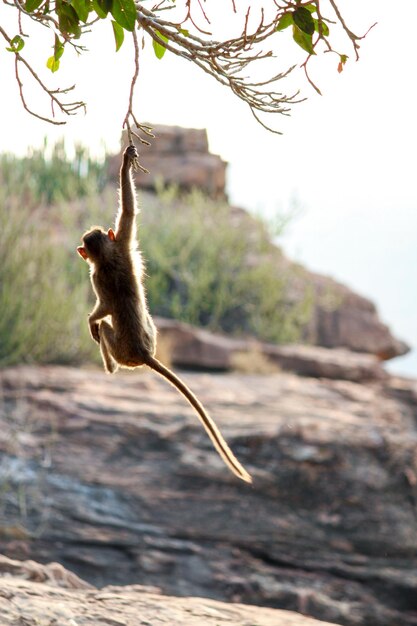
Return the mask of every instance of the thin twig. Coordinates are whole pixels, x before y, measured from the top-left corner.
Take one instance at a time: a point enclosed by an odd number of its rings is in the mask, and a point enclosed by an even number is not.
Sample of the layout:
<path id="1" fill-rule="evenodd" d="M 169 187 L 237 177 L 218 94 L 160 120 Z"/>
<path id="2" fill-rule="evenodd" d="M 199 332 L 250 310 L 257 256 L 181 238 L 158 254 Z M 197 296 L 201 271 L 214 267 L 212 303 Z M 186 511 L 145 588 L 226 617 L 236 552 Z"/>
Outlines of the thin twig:
<path id="1" fill-rule="evenodd" d="M 133 100 L 137 81 L 139 73 L 139 47 L 136 29 L 132 33 L 134 45 L 134 62 L 135 70 L 131 82 L 128 109 L 122 125 L 123 128 L 126 128 L 129 144 L 134 145 L 133 136 L 137 138 L 142 144 L 150 146 L 149 142 L 141 137 L 138 132 L 132 130 L 131 125 L 132 120 L 138 131 L 141 130 L 149 136 L 153 136 L 150 127 L 138 123 L 135 117 L 133 109 Z M 140 164 L 139 159 L 135 159 L 135 169 L 139 169 L 146 174 L 150 172 Z"/>
<path id="2" fill-rule="evenodd" d="M 348 36 L 352 43 L 356 56 L 356 60 L 360 59 L 358 51 L 360 46 L 356 43 L 361 37 L 356 36 L 347 26 L 342 15 L 341 14 L 339 9 L 336 4 L 335 0 L 329 0 L 329 1 L 339 20 L 344 30 Z"/>
<path id="3" fill-rule="evenodd" d="M 62 125 L 66 123 L 65 121 L 61 121 L 42 116 L 31 110 L 26 103 L 23 91 L 23 84 L 20 78 L 18 64 L 21 63 L 24 65 L 41 88 L 50 98 L 52 103 L 53 103 L 59 108 L 61 112 L 67 115 L 73 115 L 78 109 L 87 107 L 84 102 L 78 102 L 64 103 L 54 94 L 59 93 L 67 93 L 70 89 L 55 91 L 51 90 L 46 86 L 23 56 L 17 52 L 12 52 L 15 56 L 15 74 L 19 89 L 20 98 L 25 109 L 29 113 L 35 117 L 55 125 Z M 11 45 L 11 39 L 0 25 L 0 33 L 7 42 Z"/>

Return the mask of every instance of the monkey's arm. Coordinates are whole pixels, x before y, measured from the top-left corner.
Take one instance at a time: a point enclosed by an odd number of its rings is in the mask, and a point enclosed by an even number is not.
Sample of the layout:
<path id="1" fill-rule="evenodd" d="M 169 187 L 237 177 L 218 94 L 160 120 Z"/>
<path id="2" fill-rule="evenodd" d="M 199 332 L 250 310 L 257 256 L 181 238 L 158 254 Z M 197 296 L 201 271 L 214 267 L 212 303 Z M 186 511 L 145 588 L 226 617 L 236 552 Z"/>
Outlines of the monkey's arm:
<path id="1" fill-rule="evenodd" d="M 108 316 L 110 313 L 102 304 L 98 299 L 93 310 L 89 315 L 88 321 L 91 335 L 94 340 L 98 343 L 100 343 L 99 326 L 99 321 L 104 318 Z"/>
<path id="2" fill-rule="evenodd" d="M 116 222 L 116 241 L 129 244 L 135 236 L 135 218 L 137 210 L 134 185 L 131 174 L 132 165 L 138 157 L 135 146 L 129 146 L 124 152 L 122 166 L 120 172 L 120 206 Z"/>

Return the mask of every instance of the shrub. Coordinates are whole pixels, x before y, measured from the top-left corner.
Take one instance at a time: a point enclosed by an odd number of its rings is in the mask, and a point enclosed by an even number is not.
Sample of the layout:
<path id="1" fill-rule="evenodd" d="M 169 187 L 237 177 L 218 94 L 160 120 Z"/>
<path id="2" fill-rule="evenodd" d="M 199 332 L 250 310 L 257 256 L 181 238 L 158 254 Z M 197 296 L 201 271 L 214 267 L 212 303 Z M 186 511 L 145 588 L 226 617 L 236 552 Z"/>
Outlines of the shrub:
<path id="1" fill-rule="evenodd" d="M 54 215 L 59 215 L 58 209 L 47 214 L 24 185 L 15 185 L 5 169 L 0 171 L 0 363 L 5 365 L 23 362 L 79 362 L 92 356 L 92 343 L 89 338 L 86 321 L 89 286 L 80 264 L 75 262 L 74 252 L 68 242 L 51 229 Z"/>
<path id="2" fill-rule="evenodd" d="M 265 224 L 221 202 L 208 199 L 196 191 L 179 199 L 172 189 L 160 193 L 155 201 L 148 198 L 141 219 L 141 243 L 148 268 L 147 290 L 152 312 L 218 331 L 223 331 L 238 335 L 254 335 L 263 340 L 282 343 L 298 340 L 303 326 L 310 315 L 311 300 L 307 295 L 298 302 L 290 297 L 290 286 L 294 271 L 286 268 L 279 250 L 271 245 Z"/>
<path id="3" fill-rule="evenodd" d="M 49 149 L 45 138 L 43 148 L 34 150 L 27 156 L 21 158 L 8 154 L 0 155 L 0 181 L 9 196 L 16 192 L 28 202 L 51 205 L 66 200 L 75 199 L 103 189 L 106 179 L 106 169 L 105 164 L 93 159 L 86 148 L 77 145 L 73 158 L 68 158 L 63 141 L 59 141 Z"/>

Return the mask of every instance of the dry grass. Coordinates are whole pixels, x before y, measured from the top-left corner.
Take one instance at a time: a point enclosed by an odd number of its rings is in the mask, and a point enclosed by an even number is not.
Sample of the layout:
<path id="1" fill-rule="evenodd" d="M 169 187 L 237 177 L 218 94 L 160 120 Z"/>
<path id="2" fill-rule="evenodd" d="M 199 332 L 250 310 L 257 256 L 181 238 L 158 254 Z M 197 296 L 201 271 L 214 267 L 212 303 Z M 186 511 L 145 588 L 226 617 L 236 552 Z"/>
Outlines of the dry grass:
<path id="1" fill-rule="evenodd" d="M 276 373 L 280 371 L 279 365 L 275 363 L 267 356 L 263 353 L 259 344 L 255 343 L 247 350 L 236 352 L 231 356 L 231 365 L 233 370 L 241 373 L 250 374 L 263 374 L 263 375 Z"/>

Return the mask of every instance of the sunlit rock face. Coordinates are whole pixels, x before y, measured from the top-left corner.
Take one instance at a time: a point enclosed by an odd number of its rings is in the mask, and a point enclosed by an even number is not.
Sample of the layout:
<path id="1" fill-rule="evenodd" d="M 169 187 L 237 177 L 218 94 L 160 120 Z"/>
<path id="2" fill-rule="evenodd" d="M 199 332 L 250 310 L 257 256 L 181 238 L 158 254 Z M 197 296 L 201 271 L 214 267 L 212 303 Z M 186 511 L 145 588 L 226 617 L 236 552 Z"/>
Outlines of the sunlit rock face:
<path id="1" fill-rule="evenodd" d="M 362 384 L 345 380 L 302 377 L 283 372 L 268 375 L 181 373 L 217 422 L 235 454 L 253 476 L 253 485 L 244 484 L 231 474 L 215 452 L 197 417 L 177 391 L 154 373 L 135 371 L 109 376 L 98 370 L 57 367 L 19 367 L 0 370 L 0 420 L 1 552 L 12 559 L 32 559 L 44 563 L 56 561 L 95 586 L 138 584 L 156 586 L 169 595 L 210 598 L 287 609 L 346 626 L 414 626 L 417 556 L 417 528 L 415 511 L 417 424 L 417 382 L 391 377 Z"/>
<path id="2" fill-rule="evenodd" d="M 176 126 L 154 126 L 155 139 L 150 139 L 151 146 L 139 146 L 141 165 L 150 171 L 147 174 L 138 170 L 136 174 L 136 181 L 139 187 L 143 189 L 154 190 L 158 183 L 173 184 L 182 190 L 201 189 L 212 197 L 225 197 L 226 163 L 217 155 L 209 153 L 207 133 L 204 129 L 186 129 Z M 109 160 L 109 172 L 112 179 L 117 181 L 120 164 L 120 155 L 116 155 Z"/>

